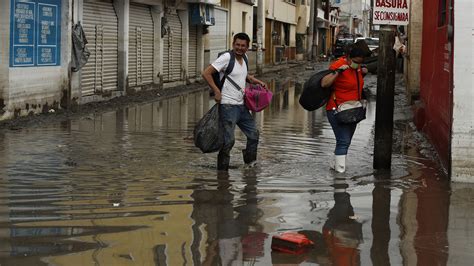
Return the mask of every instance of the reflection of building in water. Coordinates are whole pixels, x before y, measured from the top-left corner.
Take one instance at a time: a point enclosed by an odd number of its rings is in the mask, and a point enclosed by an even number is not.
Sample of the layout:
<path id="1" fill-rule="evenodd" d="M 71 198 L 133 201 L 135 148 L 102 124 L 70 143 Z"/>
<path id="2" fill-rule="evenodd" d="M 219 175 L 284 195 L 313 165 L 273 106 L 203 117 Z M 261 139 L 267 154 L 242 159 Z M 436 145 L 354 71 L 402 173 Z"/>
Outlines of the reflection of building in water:
<path id="1" fill-rule="evenodd" d="M 153 206 L 147 205 L 142 206 L 136 201 L 137 195 L 131 190 L 125 194 L 124 203 L 131 206 L 126 208 L 129 215 L 121 215 L 116 218 L 104 219 L 90 219 L 66 221 L 43 222 L 31 223 L 40 226 L 47 226 L 51 224 L 58 226 L 75 224 L 79 226 L 88 226 L 110 228 L 117 226 L 131 226 L 138 225 L 142 228 L 129 231 L 110 233 L 104 232 L 89 236 L 77 237 L 78 241 L 101 243 L 99 248 L 78 253 L 55 257 L 47 259 L 49 263 L 60 265 L 123 265 L 131 263 L 137 265 L 183 265 L 192 261 L 191 244 L 193 240 L 192 227 L 193 221 L 190 217 L 192 210 L 192 205 L 186 204 L 192 191 L 186 190 L 167 190 L 168 194 L 160 197 L 159 203 Z M 120 209 L 113 210 L 109 206 L 88 211 L 95 214 L 119 212 Z M 153 212 L 164 212 L 165 214 L 152 215 Z M 133 217 L 134 213 L 142 213 L 144 214 Z"/>
<path id="2" fill-rule="evenodd" d="M 8 185 L 7 179 L 0 175 L 0 222 L 7 224 L 10 222 L 10 209 L 8 205 L 8 199 L 10 195 Z M 11 246 L 9 241 L 7 241 L 11 234 L 10 228 L 1 226 L 0 229 L 0 258 L 8 256 L 11 252 Z M 6 169 L 4 164 L 4 160 L 0 160 L 0 166 L 2 169 Z"/>
<path id="3" fill-rule="evenodd" d="M 436 179 L 436 171 L 432 168 L 421 168 L 417 166 L 409 169 L 411 174 L 410 178 L 420 180 L 422 186 L 404 192 L 399 203 L 399 221 L 401 236 L 400 252 L 403 258 L 405 265 L 448 265 L 448 245 L 451 250 L 451 243 L 448 243 L 448 237 L 447 233 L 449 221 L 449 206 L 454 204 L 450 201 L 450 195 L 449 182 Z M 408 151 L 409 154 L 416 156 L 416 154 Z"/>
<path id="4" fill-rule="evenodd" d="M 155 102 L 149 104 L 128 108 L 128 112 L 127 117 L 132 131 L 147 132 L 153 131 L 164 128 L 169 129 L 188 129 L 191 127 L 191 123 L 194 123 L 200 119 L 204 113 L 208 111 L 211 105 L 208 92 L 209 91 L 205 90 L 195 93 L 182 95 L 180 96 Z"/>
<path id="5" fill-rule="evenodd" d="M 169 130 L 188 129 L 208 111 L 213 104 L 212 99 L 209 98 L 209 94 L 207 90 L 197 92 L 183 95 L 150 103 L 125 108 L 116 112 L 110 112 L 94 115 L 87 120 L 83 119 L 72 122 L 71 130 L 99 132 L 102 131 L 114 132 L 119 131 L 142 132 L 150 132 L 164 129 Z"/>
<path id="6" fill-rule="evenodd" d="M 472 264 L 474 245 L 473 239 L 474 231 L 474 188 L 473 184 L 451 183 L 451 192 L 449 214 L 448 236 L 449 240 L 449 248 L 450 254 L 447 265 L 468 265 Z M 457 256 L 453 254 L 462 254 L 462 256 Z"/>

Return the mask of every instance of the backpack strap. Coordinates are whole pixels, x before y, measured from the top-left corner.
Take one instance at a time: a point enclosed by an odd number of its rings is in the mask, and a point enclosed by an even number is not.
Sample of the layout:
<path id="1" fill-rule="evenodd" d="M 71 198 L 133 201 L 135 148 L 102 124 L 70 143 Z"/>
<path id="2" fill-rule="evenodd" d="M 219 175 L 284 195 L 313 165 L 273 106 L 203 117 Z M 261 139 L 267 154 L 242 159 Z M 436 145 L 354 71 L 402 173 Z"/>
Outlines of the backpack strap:
<path id="1" fill-rule="evenodd" d="M 224 73 L 226 75 L 230 75 L 231 72 L 232 74 L 233 68 L 234 68 L 236 59 L 235 54 L 232 50 L 230 50 L 223 53 L 229 53 L 230 55 L 230 60 L 228 65 Z M 248 58 L 246 54 L 244 54 L 243 58 L 248 72 Z"/>
<path id="2" fill-rule="evenodd" d="M 243 57 L 246 65 L 246 66 L 248 72 L 248 58 L 246 54 L 245 53 Z"/>
<path id="3" fill-rule="evenodd" d="M 236 58 L 235 57 L 235 53 L 231 50 L 228 51 L 224 53 L 229 53 L 231 58 L 230 59 L 229 63 L 224 73 L 224 76 L 221 82 L 223 82 L 220 84 L 224 84 L 225 80 L 227 79 L 234 87 L 240 91 L 242 88 L 232 79 L 228 76 L 232 72 L 235 65 Z M 246 54 L 245 53 L 243 57 L 247 69 L 248 71 L 248 59 Z"/>
<path id="4" fill-rule="evenodd" d="M 231 50 L 228 51 L 224 53 L 229 53 L 230 55 L 230 59 L 228 64 L 224 73 L 225 75 L 226 76 L 230 74 L 233 70 L 235 63 L 235 55 L 233 51 Z"/>

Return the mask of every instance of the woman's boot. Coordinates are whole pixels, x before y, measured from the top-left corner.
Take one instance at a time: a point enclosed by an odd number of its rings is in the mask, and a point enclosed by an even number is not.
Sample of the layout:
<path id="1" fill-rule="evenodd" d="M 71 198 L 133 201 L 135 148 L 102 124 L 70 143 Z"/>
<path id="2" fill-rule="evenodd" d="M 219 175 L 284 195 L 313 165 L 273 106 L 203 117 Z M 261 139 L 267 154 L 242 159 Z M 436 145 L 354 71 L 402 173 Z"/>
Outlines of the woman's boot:
<path id="1" fill-rule="evenodd" d="M 339 173 L 344 173 L 346 169 L 346 155 L 336 155 L 335 158 L 335 163 L 334 170 Z"/>

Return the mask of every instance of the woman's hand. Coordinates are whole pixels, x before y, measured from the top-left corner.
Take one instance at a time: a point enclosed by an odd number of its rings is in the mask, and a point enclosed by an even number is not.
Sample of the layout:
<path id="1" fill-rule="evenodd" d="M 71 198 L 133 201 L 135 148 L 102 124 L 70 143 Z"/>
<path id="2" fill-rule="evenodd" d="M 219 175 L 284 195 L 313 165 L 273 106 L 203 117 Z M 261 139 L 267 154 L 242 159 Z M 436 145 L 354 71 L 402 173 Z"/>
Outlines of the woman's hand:
<path id="1" fill-rule="evenodd" d="M 345 64 L 341 66 L 336 70 L 338 73 L 341 73 L 350 67 L 348 66 L 350 65 Z"/>

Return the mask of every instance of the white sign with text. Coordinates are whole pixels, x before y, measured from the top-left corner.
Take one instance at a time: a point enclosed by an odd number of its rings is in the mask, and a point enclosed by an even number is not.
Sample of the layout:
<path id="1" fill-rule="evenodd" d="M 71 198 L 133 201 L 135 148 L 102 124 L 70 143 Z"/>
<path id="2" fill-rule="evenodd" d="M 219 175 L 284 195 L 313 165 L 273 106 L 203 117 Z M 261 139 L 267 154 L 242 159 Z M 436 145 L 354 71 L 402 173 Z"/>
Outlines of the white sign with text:
<path id="1" fill-rule="evenodd" d="M 373 25 L 409 25 L 409 20 L 410 0 L 374 0 L 373 15 Z"/>

